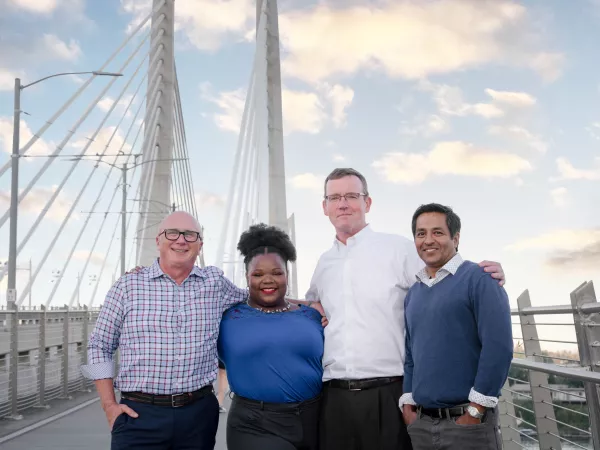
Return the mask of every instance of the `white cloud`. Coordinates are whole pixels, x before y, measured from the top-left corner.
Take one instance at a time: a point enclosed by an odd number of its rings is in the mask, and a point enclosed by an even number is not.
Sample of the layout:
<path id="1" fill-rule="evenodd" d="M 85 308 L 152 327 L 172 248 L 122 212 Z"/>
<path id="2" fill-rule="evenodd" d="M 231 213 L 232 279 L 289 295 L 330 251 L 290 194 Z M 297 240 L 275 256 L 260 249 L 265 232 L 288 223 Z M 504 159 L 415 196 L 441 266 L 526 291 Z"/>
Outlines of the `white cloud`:
<path id="1" fill-rule="evenodd" d="M 460 141 L 438 142 L 432 150 L 424 154 L 395 152 L 386 154 L 371 164 L 389 182 L 397 183 L 414 184 L 421 183 L 430 176 L 443 175 L 455 175 L 485 178 L 506 178 L 513 177 L 522 172 L 532 170 L 531 163 L 517 155 L 478 148 L 470 144 Z"/>
<path id="2" fill-rule="evenodd" d="M 548 148 L 547 144 L 540 136 L 532 134 L 531 132 L 524 128 L 516 125 L 508 126 L 503 126 L 496 125 L 488 127 L 488 132 L 493 135 L 505 137 L 511 137 L 525 142 L 528 146 L 541 153 L 545 153 Z"/>
<path id="3" fill-rule="evenodd" d="M 210 83 L 206 82 L 200 84 L 201 98 L 215 104 L 221 111 L 211 115 L 217 126 L 223 130 L 239 133 L 242 120 L 246 96 L 246 92 L 242 88 L 232 91 L 227 91 L 221 92 L 216 95 L 212 93 L 212 89 Z"/>
<path id="4" fill-rule="evenodd" d="M 563 229 L 551 231 L 537 236 L 520 240 L 506 247 L 507 250 L 518 252 L 530 250 L 569 250 L 574 248 L 586 246 L 600 240 L 600 228 L 594 228 L 590 229 Z"/>
<path id="5" fill-rule="evenodd" d="M 300 91 L 294 91 L 285 89 L 282 91 L 283 125 L 284 134 L 288 135 L 294 132 L 303 132 L 312 134 L 316 134 L 320 132 L 327 118 L 324 105 L 318 95 L 314 92 Z"/>
<path id="6" fill-rule="evenodd" d="M 13 127 L 13 119 L 11 118 L 0 116 L 0 148 L 7 153 L 12 153 Z M 47 155 L 51 153 L 49 145 L 42 139 L 38 139 L 34 145 L 29 150 L 27 155 Z M 20 127 L 20 147 L 23 148 L 33 136 L 33 134 L 27 123 L 23 120 L 21 120 Z M 27 161 L 30 159 L 23 158 Z"/>
<path id="7" fill-rule="evenodd" d="M 50 187 L 34 187 L 19 204 L 20 210 L 34 214 L 38 216 L 52 195 L 56 192 L 57 186 Z M 72 202 L 62 190 L 54 201 L 46 216 L 51 220 L 62 221 L 67 214 L 72 204 Z M 10 191 L 0 191 L 0 209 L 8 208 L 10 204 Z M 75 214 L 70 217 L 75 218 Z"/>
<path id="8" fill-rule="evenodd" d="M 436 114 L 427 116 L 426 118 L 417 118 L 415 125 L 403 120 L 400 130 L 400 134 L 410 136 L 421 135 L 427 137 L 442 133 L 448 132 L 450 129 L 450 125 L 446 119 Z"/>
<path id="9" fill-rule="evenodd" d="M 544 267 L 552 269 L 559 269 L 563 274 L 565 270 L 575 270 L 578 274 L 596 267 L 600 264 L 600 228 L 589 228 L 587 229 L 563 229 L 551 231 L 534 237 L 520 240 L 506 247 L 507 250 L 515 252 L 529 252 L 533 250 L 545 251 Z"/>
<path id="10" fill-rule="evenodd" d="M 426 125 L 427 129 L 430 133 L 438 133 L 446 131 L 450 128 L 446 120 L 441 117 L 437 115 L 433 115 L 429 117 Z"/>
<path id="11" fill-rule="evenodd" d="M 566 60 L 565 56 L 560 53 L 555 53 L 541 52 L 533 57 L 530 62 L 530 67 L 538 72 L 546 82 L 552 82 L 558 79 L 562 74 Z"/>
<path id="12" fill-rule="evenodd" d="M 332 160 L 335 162 L 341 162 L 346 161 L 346 157 L 344 155 L 340 154 L 335 154 L 332 156 Z"/>
<path id="13" fill-rule="evenodd" d="M 339 128 L 346 124 L 346 110 L 352 103 L 354 96 L 354 91 L 349 87 L 338 84 L 332 86 L 326 85 L 323 86 L 326 98 L 330 101 L 332 113 L 332 120 L 335 126 Z"/>
<path id="14" fill-rule="evenodd" d="M 255 29 L 255 19 L 256 9 L 254 0 L 229 0 L 225 1 L 205 0 L 186 0 L 177 3 L 175 10 L 176 29 L 188 39 L 190 43 L 199 49 L 213 51 L 219 48 L 227 37 L 240 41 L 250 30 Z M 147 0 L 120 0 L 123 11 L 134 16 L 128 27 L 128 32 L 150 13 L 152 2 Z"/>
<path id="15" fill-rule="evenodd" d="M 516 107 L 529 107 L 535 105 L 537 102 L 536 98 L 529 94 L 524 92 L 498 91 L 489 88 L 484 90 L 493 100 L 499 103 L 508 105 Z"/>
<path id="16" fill-rule="evenodd" d="M 115 101 L 112 97 L 106 96 L 99 101 L 97 105 L 99 109 L 105 112 L 109 111 Z M 117 103 L 115 110 L 120 110 L 122 114 L 126 109 L 133 98 L 133 95 L 129 94 L 123 96 Z M 128 109 L 126 117 L 131 117 L 132 115 L 131 111 Z"/>
<path id="17" fill-rule="evenodd" d="M 504 111 L 497 106 L 493 104 L 489 103 L 490 104 L 482 103 L 479 103 L 472 105 L 466 110 L 472 112 L 472 114 L 480 116 L 488 119 L 500 117 L 504 116 Z"/>
<path id="18" fill-rule="evenodd" d="M 20 9 L 24 10 L 28 12 L 40 14 L 48 14 L 52 12 L 57 6 L 57 0 L 8 0 L 8 4 Z"/>
<path id="19" fill-rule="evenodd" d="M 600 122 L 595 122 L 590 125 L 590 126 L 585 128 L 588 132 L 591 138 L 596 140 L 600 140 Z"/>
<path id="20" fill-rule="evenodd" d="M 489 119 L 502 117 L 506 114 L 506 109 L 518 109 L 530 107 L 536 104 L 536 99 L 528 93 L 507 91 L 499 91 L 488 88 L 484 91 L 491 99 L 491 103 L 469 103 L 464 100 L 462 91 L 459 87 L 432 83 L 426 80 L 419 81 L 418 88 L 421 90 L 432 93 L 432 97 L 438 108 L 439 113 L 443 115 L 456 116 L 460 116 L 477 115 Z"/>
<path id="21" fill-rule="evenodd" d="M 567 189 L 563 187 L 557 187 L 559 188 L 552 189 L 550 192 L 551 197 L 554 205 L 561 208 L 566 206 L 567 202 Z"/>
<path id="22" fill-rule="evenodd" d="M 15 83 L 14 79 L 20 76 L 16 72 L 12 72 L 12 71 L 0 68 L 0 91 L 13 91 Z"/>
<path id="23" fill-rule="evenodd" d="M 54 58 L 69 61 L 75 61 L 81 56 L 82 52 L 78 42 L 72 39 L 67 43 L 56 36 L 52 34 L 44 34 L 41 43 L 40 51 L 46 52 Z"/>
<path id="24" fill-rule="evenodd" d="M 210 192 L 205 191 L 195 192 L 195 198 L 196 206 L 200 214 L 205 208 L 215 207 L 220 208 L 225 206 L 226 202 L 226 197 Z"/>
<path id="25" fill-rule="evenodd" d="M 354 91 L 350 88 L 338 84 L 334 85 L 323 84 L 315 91 L 307 91 L 282 89 L 283 126 L 284 134 L 288 135 L 295 132 L 303 132 L 313 134 L 319 133 L 330 120 L 336 127 L 344 126 L 346 118 L 346 110 L 352 102 Z M 210 83 L 201 83 L 200 88 L 202 98 L 216 105 L 221 110 L 211 115 L 217 126 L 224 130 L 238 133 L 240 129 L 246 95 L 245 90 L 241 89 L 213 94 Z"/>
<path id="26" fill-rule="evenodd" d="M 547 76 L 556 76 L 558 57 L 551 53 L 542 53 L 535 47 L 541 40 L 534 32 L 525 7 L 515 1 L 503 0 L 478 1 L 466 0 L 440 0 L 427 2 L 372 2 L 368 5 L 346 5 L 336 8 L 323 4 L 282 13 L 280 20 L 281 40 L 287 56 L 283 62 L 284 73 L 311 82 L 326 80 L 336 76 L 349 76 L 361 71 L 379 71 L 395 78 L 418 79 L 437 74 L 443 74 L 496 62 L 531 66 Z"/>
<path id="27" fill-rule="evenodd" d="M 565 158 L 556 158 L 556 163 L 559 176 L 553 179 L 553 181 L 562 180 L 600 180 L 600 157 L 595 157 L 595 168 L 591 169 L 577 169 Z"/>
<path id="28" fill-rule="evenodd" d="M 290 180 L 290 183 L 294 188 L 299 189 L 304 189 L 316 191 L 322 191 L 323 187 L 324 179 L 327 177 L 311 173 L 304 173 L 293 176 Z"/>
<path id="29" fill-rule="evenodd" d="M 91 156 L 104 153 L 107 155 L 115 155 L 122 151 L 126 156 L 112 157 L 107 158 L 107 162 L 119 165 L 127 162 L 132 163 L 134 158 L 130 157 L 128 160 L 127 155 L 131 153 L 131 145 L 123 140 L 124 138 L 119 129 L 115 132 L 116 127 L 112 126 L 101 129 L 92 143 L 91 143 L 84 154 Z M 89 142 L 89 138 L 85 137 L 76 140 L 68 145 L 74 149 L 83 150 Z M 105 164 L 99 164 L 99 167 L 109 169 L 109 166 Z M 90 158 L 89 161 L 95 161 L 95 158 Z"/>

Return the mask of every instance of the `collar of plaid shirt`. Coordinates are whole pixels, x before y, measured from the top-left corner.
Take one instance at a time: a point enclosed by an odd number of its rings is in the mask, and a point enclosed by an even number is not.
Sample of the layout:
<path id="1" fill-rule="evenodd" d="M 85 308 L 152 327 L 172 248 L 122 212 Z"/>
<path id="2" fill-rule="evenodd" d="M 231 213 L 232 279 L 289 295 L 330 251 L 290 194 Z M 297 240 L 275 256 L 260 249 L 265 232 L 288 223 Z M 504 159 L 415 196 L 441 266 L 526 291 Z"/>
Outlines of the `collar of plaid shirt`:
<path id="1" fill-rule="evenodd" d="M 164 272 L 160 266 L 160 258 L 157 258 L 153 264 L 149 268 L 148 274 L 150 278 L 154 279 L 164 275 L 165 276 L 170 278 L 169 275 Z M 202 268 L 198 267 L 199 266 L 194 265 L 190 275 L 194 275 L 203 278 L 207 277 Z"/>

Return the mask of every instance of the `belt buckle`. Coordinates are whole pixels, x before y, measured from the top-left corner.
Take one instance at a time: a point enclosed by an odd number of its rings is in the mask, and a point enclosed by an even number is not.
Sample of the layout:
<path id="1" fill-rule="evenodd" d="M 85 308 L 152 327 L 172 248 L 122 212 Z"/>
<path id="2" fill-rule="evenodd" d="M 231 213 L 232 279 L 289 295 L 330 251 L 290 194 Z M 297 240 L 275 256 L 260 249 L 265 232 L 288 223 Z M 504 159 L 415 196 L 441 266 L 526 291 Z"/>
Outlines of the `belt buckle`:
<path id="1" fill-rule="evenodd" d="M 359 388 L 354 388 L 350 387 L 356 382 L 352 380 L 349 380 L 348 383 L 348 390 L 351 391 L 360 391 L 363 389 Z"/>
<path id="2" fill-rule="evenodd" d="M 179 394 L 172 394 L 171 397 L 171 406 L 174 408 L 180 407 L 185 405 L 176 405 L 175 402 L 177 397 L 182 397 L 188 395 L 185 393 L 181 393 Z"/>

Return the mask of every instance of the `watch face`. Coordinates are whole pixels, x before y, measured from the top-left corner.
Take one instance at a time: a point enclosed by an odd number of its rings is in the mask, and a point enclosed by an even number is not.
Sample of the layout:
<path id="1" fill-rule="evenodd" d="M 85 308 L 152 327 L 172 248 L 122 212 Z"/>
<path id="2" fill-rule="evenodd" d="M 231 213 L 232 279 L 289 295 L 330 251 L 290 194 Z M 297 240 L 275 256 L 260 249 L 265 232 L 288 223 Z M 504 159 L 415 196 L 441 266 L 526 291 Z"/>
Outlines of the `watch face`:
<path id="1" fill-rule="evenodd" d="M 480 419 L 483 417 L 483 414 L 479 412 L 479 410 L 473 406 L 469 406 L 467 409 L 468 412 L 472 417 Z"/>

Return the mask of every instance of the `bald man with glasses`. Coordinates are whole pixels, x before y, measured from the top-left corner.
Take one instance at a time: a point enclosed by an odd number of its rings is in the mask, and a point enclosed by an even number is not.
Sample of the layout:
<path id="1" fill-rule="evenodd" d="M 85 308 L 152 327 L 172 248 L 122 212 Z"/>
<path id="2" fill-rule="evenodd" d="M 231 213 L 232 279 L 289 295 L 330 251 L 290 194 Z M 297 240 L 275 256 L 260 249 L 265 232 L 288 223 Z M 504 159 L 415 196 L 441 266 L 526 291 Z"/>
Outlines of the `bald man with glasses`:
<path id="1" fill-rule="evenodd" d="M 152 265 L 122 276 L 108 293 L 88 344 L 88 364 L 81 368 L 85 376 L 94 380 L 112 435 L 111 449 L 145 450 L 160 449 L 208 450 L 214 448 L 219 418 L 219 404 L 213 392 L 213 384 L 217 376 L 217 340 L 221 316 L 229 307 L 245 301 L 248 292 L 237 287 L 216 267 L 199 268 L 194 264 L 203 244 L 200 226 L 194 217 L 184 212 L 175 212 L 163 219 L 156 240 L 159 257 Z M 120 348 L 120 370 L 115 379 L 113 355 Z M 121 402 L 117 403 L 114 392 L 115 388 L 121 391 Z"/>

